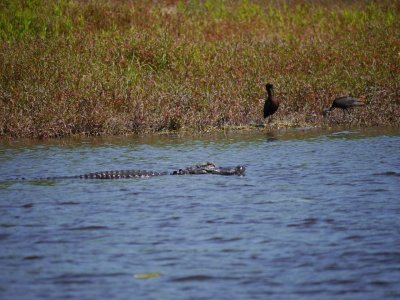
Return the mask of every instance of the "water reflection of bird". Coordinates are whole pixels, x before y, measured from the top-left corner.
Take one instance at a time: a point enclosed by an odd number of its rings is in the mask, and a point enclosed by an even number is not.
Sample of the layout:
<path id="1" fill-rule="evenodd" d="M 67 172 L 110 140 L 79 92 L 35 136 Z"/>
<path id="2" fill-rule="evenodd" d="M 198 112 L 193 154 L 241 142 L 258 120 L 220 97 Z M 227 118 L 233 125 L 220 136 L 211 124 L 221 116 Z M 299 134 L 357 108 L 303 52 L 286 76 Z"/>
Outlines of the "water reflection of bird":
<path id="1" fill-rule="evenodd" d="M 335 99 L 332 103 L 331 107 L 323 110 L 323 115 L 325 115 L 325 116 L 330 112 L 336 108 L 340 108 L 341 109 L 345 112 L 349 113 L 348 109 L 351 108 L 365 105 L 365 103 L 359 99 L 348 96 L 342 96 L 344 97 L 339 97 Z"/>
<path id="2" fill-rule="evenodd" d="M 267 96 L 264 105 L 264 118 L 266 118 L 269 116 L 273 115 L 277 110 L 279 106 L 279 101 L 274 95 L 273 85 L 271 83 L 267 83 L 269 84 L 266 84 Z"/>

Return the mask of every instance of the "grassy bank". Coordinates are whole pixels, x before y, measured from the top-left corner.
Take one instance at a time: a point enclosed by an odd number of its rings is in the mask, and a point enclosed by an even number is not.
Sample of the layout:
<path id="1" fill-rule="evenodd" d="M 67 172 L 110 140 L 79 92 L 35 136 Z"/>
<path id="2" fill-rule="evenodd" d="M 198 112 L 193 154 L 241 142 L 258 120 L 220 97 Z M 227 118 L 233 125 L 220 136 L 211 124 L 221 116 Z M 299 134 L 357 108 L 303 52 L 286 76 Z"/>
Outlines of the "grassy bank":
<path id="1" fill-rule="evenodd" d="M 204 130 L 210 127 L 236 126 L 262 122 L 262 108 L 266 81 L 274 83 L 277 95 L 283 102 L 269 127 L 328 125 L 346 123 L 363 126 L 386 125 L 400 126 L 400 4 L 389 1 L 334 1 L 293 1 L 207 0 L 176 1 L 172 0 L 146 1 L 3 0 L 0 4 L 0 137 L 54 137 L 75 134 L 115 134 L 153 132 L 168 130 Z M 342 112 L 334 112 L 329 119 L 324 119 L 320 112 L 337 96 L 348 94 L 362 98 L 368 103 L 366 108 L 355 110 L 351 117 L 343 117 Z"/>

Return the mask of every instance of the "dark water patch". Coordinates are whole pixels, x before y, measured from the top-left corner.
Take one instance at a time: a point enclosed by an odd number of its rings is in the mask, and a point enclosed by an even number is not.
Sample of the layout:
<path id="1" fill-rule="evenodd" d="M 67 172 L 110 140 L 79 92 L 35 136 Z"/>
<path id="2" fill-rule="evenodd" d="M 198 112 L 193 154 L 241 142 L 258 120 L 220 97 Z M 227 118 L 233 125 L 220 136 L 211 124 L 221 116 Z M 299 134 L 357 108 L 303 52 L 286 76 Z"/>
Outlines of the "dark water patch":
<path id="1" fill-rule="evenodd" d="M 227 280 L 235 280 L 240 279 L 240 277 L 228 276 L 213 276 L 201 274 L 196 274 L 198 275 L 191 275 L 176 277 L 171 278 L 169 281 L 174 282 L 187 282 L 192 281 L 199 282 L 208 281 Z"/>
<path id="2" fill-rule="evenodd" d="M 0 233 L 0 241 L 2 241 L 8 239 L 11 235 L 12 234 Z"/>
<path id="3" fill-rule="evenodd" d="M 15 227 L 19 225 L 15 224 L 10 224 L 6 223 L 2 223 L 1 222 L 0 227 L 5 228 Z"/>
<path id="4" fill-rule="evenodd" d="M 340 131 L 332 133 L 326 136 L 326 137 L 331 138 L 339 138 L 346 137 L 350 135 L 354 134 L 354 131 L 344 130 L 345 131 Z"/>
<path id="5" fill-rule="evenodd" d="M 226 242 L 230 242 L 239 241 L 243 239 L 240 237 L 224 238 L 226 237 L 214 236 L 216 237 L 212 237 L 207 240 L 211 241 L 224 243 Z"/>
<path id="6" fill-rule="evenodd" d="M 49 226 L 47 225 L 49 224 L 39 223 L 36 223 L 32 224 L 23 224 L 19 225 L 20 227 L 33 228 L 41 228 Z"/>
<path id="7" fill-rule="evenodd" d="M 141 194 L 141 192 L 135 191 L 133 192 L 126 193 L 129 195 L 133 195 L 136 196 Z"/>
<path id="8" fill-rule="evenodd" d="M 121 272 L 117 272 L 113 273 L 67 273 L 57 276 L 46 279 L 46 280 L 50 280 L 55 283 L 58 284 L 89 284 L 96 281 L 99 278 L 106 278 L 110 277 L 111 278 L 118 277 L 129 276 L 129 274 Z"/>
<path id="9" fill-rule="evenodd" d="M 261 274 L 259 275 L 261 276 L 247 276 L 243 278 L 240 279 L 240 284 L 247 285 L 255 285 L 261 284 L 264 286 L 276 288 L 278 287 L 282 287 L 283 285 L 282 283 L 272 279 L 273 278 L 267 278 Z M 268 290 L 264 290 L 262 294 L 263 296 L 265 292 L 268 294 Z M 271 291 L 270 291 L 269 292 L 271 295 L 275 293 Z"/>
<path id="10" fill-rule="evenodd" d="M 319 198 L 315 197 L 303 197 L 302 199 L 304 200 L 311 201 L 315 200 L 319 200 Z"/>
<path id="11" fill-rule="evenodd" d="M 335 219 L 329 218 L 325 219 L 323 221 L 328 224 L 334 224 L 335 223 Z"/>
<path id="12" fill-rule="evenodd" d="M 396 282 L 392 282 L 380 280 L 372 280 L 374 281 L 370 281 L 369 284 L 376 286 L 383 287 L 387 287 L 393 284 L 396 284 Z"/>
<path id="13" fill-rule="evenodd" d="M 55 239 L 53 240 L 39 240 L 34 243 L 37 244 L 71 244 L 75 243 L 75 241 L 69 240 L 59 239 Z"/>
<path id="14" fill-rule="evenodd" d="M 351 285 L 357 282 L 359 280 L 355 279 L 346 279 L 334 278 L 336 279 L 331 279 L 321 282 L 321 284 L 338 285 L 342 286 L 345 285 Z"/>
<path id="15" fill-rule="evenodd" d="M 341 296 L 348 296 L 356 294 L 359 294 L 366 295 L 360 299 L 366 299 L 367 295 L 366 292 L 368 291 L 364 288 L 360 287 L 361 288 L 348 288 L 342 289 L 338 291 L 334 291 L 330 292 L 334 295 Z"/>
<path id="16" fill-rule="evenodd" d="M 235 248 L 228 248 L 224 249 L 219 250 L 224 253 L 232 253 L 245 252 L 244 250 Z"/>
<path id="17" fill-rule="evenodd" d="M 254 201 L 254 205 L 265 205 L 272 204 L 276 203 L 274 201 L 266 200 L 265 201 L 255 202 Z"/>
<path id="18" fill-rule="evenodd" d="M 86 284 L 90 284 L 94 283 L 94 280 L 86 279 L 85 279 L 67 278 L 65 279 L 54 279 L 53 282 L 55 284 L 69 285 Z"/>
<path id="19" fill-rule="evenodd" d="M 62 202 L 59 202 L 56 204 L 61 205 L 79 205 L 80 203 L 81 202 L 73 201 L 66 201 Z"/>
<path id="20" fill-rule="evenodd" d="M 298 223 L 288 224 L 287 227 L 308 227 L 317 224 L 318 220 L 319 219 L 313 218 L 306 218 L 300 223 Z"/>
<path id="21" fill-rule="evenodd" d="M 40 260 L 44 258 L 44 256 L 32 255 L 28 256 L 23 257 L 23 260 Z"/>
<path id="22" fill-rule="evenodd" d="M 384 263 L 400 264 L 400 252 L 366 252 L 368 253 L 363 253 L 363 255 L 360 259 L 361 261 L 381 264 Z"/>
<path id="23" fill-rule="evenodd" d="M 383 176 L 396 177 L 400 177 L 400 172 L 390 171 L 385 171 L 387 172 L 378 173 L 374 173 L 371 175 L 379 176 Z"/>
<path id="24" fill-rule="evenodd" d="M 67 230 L 72 230 L 83 231 L 100 230 L 110 229 L 110 228 L 106 226 L 96 225 L 93 225 L 89 226 L 84 226 L 71 228 L 67 228 Z"/>
<path id="25" fill-rule="evenodd" d="M 335 262 L 333 263 L 329 263 L 328 265 L 324 266 L 322 270 L 331 271 L 336 271 L 341 270 L 344 268 L 341 265 L 341 264 Z"/>
<path id="26" fill-rule="evenodd" d="M 365 238 L 364 236 L 356 235 L 352 235 L 344 237 L 344 240 L 350 240 L 357 241 L 361 240 Z"/>
<path id="27" fill-rule="evenodd" d="M 389 191 L 386 189 L 381 188 L 378 188 L 374 189 L 363 189 L 361 192 L 366 195 L 376 195 L 376 193 L 379 193 Z"/>
<path id="28" fill-rule="evenodd" d="M 206 220 L 206 223 L 212 224 L 219 223 L 223 223 L 225 220 L 225 218 L 216 218 L 218 219 Z"/>
<path id="29" fill-rule="evenodd" d="M 7 259 L 10 263 L 12 260 L 12 263 L 20 258 L 18 255 L 0 255 L 0 259 L 4 261 L 7 261 Z"/>
<path id="30" fill-rule="evenodd" d="M 241 184 L 241 187 L 247 188 L 245 187 L 251 188 L 258 187 L 255 185 L 247 183 L 243 183 L 245 184 Z"/>
<path id="31" fill-rule="evenodd" d="M 202 281 L 215 280 L 215 277 L 207 275 L 187 275 L 189 276 L 186 276 L 171 278 L 170 281 L 177 282 L 195 281 Z"/>
<path id="32" fill-rule="evenodd" d="M 222 224 L 229 225 L 239 225 L 247 223 L 247 220 L 236 219 L 236 216 L 230 220 L 222 222 L 224 223 Z"/>

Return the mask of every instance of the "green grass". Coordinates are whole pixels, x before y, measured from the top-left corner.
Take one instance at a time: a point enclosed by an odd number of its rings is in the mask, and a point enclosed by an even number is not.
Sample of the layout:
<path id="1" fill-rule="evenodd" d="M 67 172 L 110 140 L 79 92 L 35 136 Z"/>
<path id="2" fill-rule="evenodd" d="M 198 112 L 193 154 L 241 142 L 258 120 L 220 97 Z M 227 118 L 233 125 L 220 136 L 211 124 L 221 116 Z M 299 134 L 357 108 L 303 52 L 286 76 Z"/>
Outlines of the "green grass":
<path id="1" fill-rule="evenodd" d="M 202 131 L 211 128 L 245 125 L 263 122 L 262 109 L 266 82 L 272 82 L 282 103 L 269 127 L 326 126 L 343 123 L 355 126 L 400 125 L 400 5 L 391 1 L 361 1 L 355 3 L 322 1 L 227 1 L 221 0 L 157 1 L 3 0 L 0 4 L 0 137 L 56 137 L 77 134 L 118 134 L 184 130 Z M 335 97 L 347 94 L 363 98 L 368 104 L 366 108 L 355 110 L 350 117 L 343 117 L 341 112 L 334 112 L 328 120 L 322 117 L 321 110 L 329 105 Z"/>

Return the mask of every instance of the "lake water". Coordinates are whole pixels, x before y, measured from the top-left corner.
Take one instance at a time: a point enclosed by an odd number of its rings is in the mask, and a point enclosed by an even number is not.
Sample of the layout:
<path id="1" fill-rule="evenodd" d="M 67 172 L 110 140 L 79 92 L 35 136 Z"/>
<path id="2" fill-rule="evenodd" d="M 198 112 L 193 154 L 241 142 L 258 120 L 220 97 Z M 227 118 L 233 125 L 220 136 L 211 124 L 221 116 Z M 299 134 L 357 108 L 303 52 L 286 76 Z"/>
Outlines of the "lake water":
<path id="1" fill-rule="evenodd" d="M 400 129 L 355 129 L 334 131 L 294 130 L 270 133 L 264 131 L 216 134 L 199 137 L 159 136 L 144 138 L 129 137 L 64 140 L 37 143 L 26 141 L 0 143 L 0 299 L 400 299 Z M 38 177 L 80 174 L 89 172 L 118 169 L 139 169 L 167 171 L 210 160 L 221 166 L 244 164 L 247 169 L 245 176 L 192 175 L 113 180 L 33 180 Z M 12 180 L 21 176 L 32 180 Z"/>

